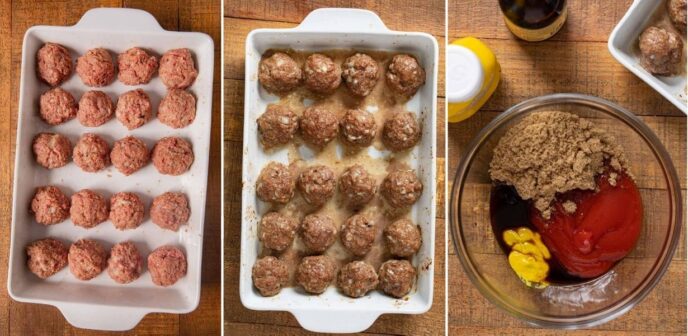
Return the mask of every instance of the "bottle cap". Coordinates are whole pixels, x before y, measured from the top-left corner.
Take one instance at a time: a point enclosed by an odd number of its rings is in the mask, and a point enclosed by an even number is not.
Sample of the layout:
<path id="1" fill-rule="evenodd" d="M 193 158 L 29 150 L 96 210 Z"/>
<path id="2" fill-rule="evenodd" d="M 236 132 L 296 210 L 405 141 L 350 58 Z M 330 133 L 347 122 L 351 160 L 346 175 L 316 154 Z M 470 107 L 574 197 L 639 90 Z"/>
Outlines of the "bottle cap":
<path id="1" fill-rule="evenodd" d="M 447 46 L 446 59 L 446 83 L 447 99 L 449 103 L 457 103 L 469 101 L 479 94 L 484 78 L 484 72 L 479 58 L 473 51 L 463 46 L 451 44 Z"/>

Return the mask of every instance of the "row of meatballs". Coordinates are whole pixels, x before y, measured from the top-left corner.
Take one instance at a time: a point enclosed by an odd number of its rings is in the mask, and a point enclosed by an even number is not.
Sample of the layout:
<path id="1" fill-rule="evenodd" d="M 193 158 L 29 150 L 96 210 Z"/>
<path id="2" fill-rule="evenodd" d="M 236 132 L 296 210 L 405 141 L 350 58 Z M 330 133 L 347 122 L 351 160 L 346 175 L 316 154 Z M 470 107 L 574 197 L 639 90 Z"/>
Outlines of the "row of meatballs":
<path id="1" fill-rule="evenodd" d="M 655 75 L 665 76 L 669 76 L 677 74 L 681 72 L 681 64 L 684 51 L 683 42 L 681 36 L 672 30 L 657 26 L 650 26 L 643 31 L 639 38 L 640 60 L 640 65 L 649 72 Z M 687 13 L 688 9 L 686 0 L 668 0 L 666 3 L 666 9 L 670 20 L 679 33 L 685 36 L 687 28 Z"/>
<path id="2" fill-rule="evenodd" d="M 55 274 L 68 265 L 71 273 L 79 280 L 86 281 L 93 279 L 106 269 L 109 276 L 116 282 L 120 284 L 127 284 L 139 278 L 142 272 L 142 258 L 137 248 L 132 242 L 126 241 L 115 244 L 109 252 L 97 241 L 90 239 L 81 239 L 72 244 L 68 249 L 61 241 L 54 238 L 46 238 L 30 242 L 26 248 L 28 269 L 41 279 L 45 279 Z M 172 246 L 160 246 L 148 255 L 147 262 L 148 269 L 151 275 L 152 282 L 156 285 L 165 287 L 170 286 L 186 275 L 187 269 L 187 263 L 185 255 L 179 248 Z"/>
<path id="3" fill-rule="evenodd" d="M 144 203 L 138 195 L 132 192 L 120 192 L 113 195 L 108 202 L 105 197 L 89 189 L 83 189 L 72 195 L 71 200 L 57 186 L 45 186 L 37 188 L 30 205 L 30 211 L 34 215 L 36 222 L 45 226 L 58 224 L 70 218 L 74 225 L 88 229 L 92 228 L 109 219 L 117 230 L 137 229 L 144 221 L 145 209 Z M 180 227 L 188 222 L 190 215 L 189 201 L 184 193 L 176 192 L 166 192 L 155 197 L 150 208 L 150 216 L 153 223 L 165 230 L 177 231 Z"/>

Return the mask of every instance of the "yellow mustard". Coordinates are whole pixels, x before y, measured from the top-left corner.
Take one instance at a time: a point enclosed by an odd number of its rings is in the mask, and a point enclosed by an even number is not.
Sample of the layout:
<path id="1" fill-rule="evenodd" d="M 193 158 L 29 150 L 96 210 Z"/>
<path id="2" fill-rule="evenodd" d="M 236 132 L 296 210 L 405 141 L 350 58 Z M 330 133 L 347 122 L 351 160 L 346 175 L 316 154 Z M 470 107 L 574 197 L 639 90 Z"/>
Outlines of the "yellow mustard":
<path id="1" fill-rule="evenodd" d="M 537 288 L 543 288 L 549 286 L 546 280 L 549 270 L 549 266 L 546 260 L 550 259 L 551 255 L 548 249 L 543 243 L 539 234 L 527 228 L 523 227 L 516 230 L 505 230 L 502 235 L 503 240 L 511 249 L 508 258 L 509 263 L 512 269 L 527 286 Z"/>

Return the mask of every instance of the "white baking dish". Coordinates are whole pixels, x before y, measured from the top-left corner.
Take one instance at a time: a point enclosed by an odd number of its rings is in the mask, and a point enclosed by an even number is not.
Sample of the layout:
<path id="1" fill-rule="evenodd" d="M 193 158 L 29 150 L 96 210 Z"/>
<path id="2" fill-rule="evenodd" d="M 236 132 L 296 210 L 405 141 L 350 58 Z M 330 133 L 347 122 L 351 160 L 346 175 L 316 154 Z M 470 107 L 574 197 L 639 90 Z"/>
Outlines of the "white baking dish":
<path id="1" fill-rule="evenodd" d="M 408 314 L 419 314 L 427 311 L 432 304 L 435 221 L 436 109 L 438 52 L 438 46 L 434 37 L 428 34 L 389 31 L 374 12 L 355 9 L 319 9 L 310 13 L 298 27 L 291 29 L 260 29 L 252 31 L 246 38 L 246 75 L 245 90 L 243 179 L 240 284 L 240 295 L 243 305 L 250 309 L 285 311 L 291 312 L 305 329 L 320 332 L 358 332 L 366 329 L 383 313 Z M 412 152 L 409 165 L 419 173 L 425 188 L 421 198 L 412 209 L 411 217 L 421 227 L 423 243 L 420 251 L 413 261 L 418 267 L 417 289 L 405 300 L 397 300 L 375 291 L 360 299 L 351 299 L 341 295 L 333 285 L 323 295 L 313 296 L 302 295 L 293 288 L 284 289 L 277 296 L 266 298 L 259 295 L 252 285 L 251 270 L 259 251 L 259 243 L 257 236 L 259 217 L 264 211 L 255 195 L 255 183 L 262 166 L 271 161 L 288 162 L 287 148 L 268 154 L 262 150 L 257 137 L 256 120 L 264 111 L 267 104 L 278 99 L 268 94 L 260 87 L 257 78 L 258 65 L 264 51 L 274 48 L 312 51 L 332 49 L 354 49 L 408 52 L 416 56 L 427 72 L 426 83 L 406 106 L 408 110 L 419 114 L 423 124 L 423 135 L 421 143 Z"/>
<path id="2" fill-rule="evenodd" d="M 677 107 L 684 113 L 688 113 L 687 103 L 688 97 L 686 92 L 687 86 L 686 75 L 671 76 L 667 77 L 653 75 L 640 66 L 639 59 L 638 38 L 654 17 L 654 13 L 658 10 L 660 6 L 665 6 L 666 0 L 635 0 L 630 7 L 624 16 L 611 33 L 608 43 L 610 54 L 629 70 L 635 74 Z M 684 52 L 686 52 L 685 45 Z"/>
<path id="3" fill-rule="evenodd" d="M 185 313 L 195 310 L 200 298 L 203 231 L 210 141 L 214 48 L 213 40 L 205 34 L 165 31 L 148 12 L 130 9 L 94 9 L 87 12 L 76 25 L 71 27 L 35 26 L 26 31 L 23 43 L 13 200 L 13 209 L 8 281 L 8 292 L 15 301 L 55 305 L 72 325 L 82 328 L 109 330 L 127 330 L 132 328 L 149 312 Z M 174 130 L 154 119 L 143 127 L 129 132 L 114 118 L 101 127 L 85 128 L 76 119 L 52 128 L 39 119 L 37 111 L 39 95 L 49 88 L 36 77 L 35 56 L 37 51 L 45 41 L 60 43 L 70 49 L 73 59 L 94 47 L 103 47 L 116 54 L 135 46 L 146 48 L 158 56 L 170 49 L 184 47 L 191 49 L 200 73 L 190 90 L 197 98 L 197 117 L 188 128 Z M 142 277 L 127 285 L 117 284 L 104 272 L 89 282 L 79 281 L 66 268 L 46 280 L 40 280 L 27 269 L 24 249 L 28 242 L 50 236 L 56 237 L 68 244 L 82 238 L 98 239 L 108 250 L 114 243 L 127 240 L 135 242 L 144 259 L 156 247 L 167 244 L 181 247 L 187 254 L 188 274 L 173 286 L 165 288 L 154 286 L 145 265 Z M 180 136 L 192 142 L 195 159 L 190 171 L 178 177 L 161 175 L 151 164 L 127 178 L 111 166 L 104 171 L 95 174 L 82 172 L 73 162 L 59 169 L 48 170 L 36 164 L 31 149 L 33 136 L 42 131 L 58 132 L 67 135 L 74 145 L 83 132 L 93 132 L 103 136 L 109 144 L 129 134 L 143 138 L 150 150 L 157 139 L 172 135 Z M 135 191 L 146 201 L 146 221 L 136 230 L 117 231 L 109 220 L 88 231 L 75 226 L 69 221 L 46 227 L 36 223 L 27 210 L 36 187 L 49 184 L 57 185 L 69 196 L 80 189 L 92 188 L 107 198 L 117 191 Z M 148 212 L 152 198 L 169 190 L 186 192 L 190 202 L 191 218 L 177 233 L 160 229 L 149 220 Z M 166 90 L 157 74 L 149 84 L 140 86 L 150 95 L 155 111 Z M 78 98 L 88 89 L 74 73 L 62 87 Z M 116 81 L 102 89 L 113 98 L 133 88 Z"/>

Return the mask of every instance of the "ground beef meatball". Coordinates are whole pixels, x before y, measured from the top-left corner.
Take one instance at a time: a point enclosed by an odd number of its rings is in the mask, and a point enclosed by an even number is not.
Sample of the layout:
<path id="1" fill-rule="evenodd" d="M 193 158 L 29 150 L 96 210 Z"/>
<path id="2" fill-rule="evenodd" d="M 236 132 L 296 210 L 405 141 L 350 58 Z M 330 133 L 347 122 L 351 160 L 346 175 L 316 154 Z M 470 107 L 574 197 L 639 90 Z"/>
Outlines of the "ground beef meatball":
<path id="1" fill-rule="evenodd" d="M 377 190 L 376 181 L 361 164 L 356 164 L 349 167 L 340 175 L 339 182 L 339 190 L 345 202 L 352 208 L 358 208 L 363 206 L 370 202 L 374 196 Z"/>
<path id="2" fill-rule="evenodd" d="M 99 242 L 89 239 L 81 239 L 71 245 L 69 249 L 68 259 L 69 263 L 69 268 L 71 272 L 77 279 L 86 281 L 92 279 L 101 273 L 107 267 L 107 252 Z"/>
<path id="3" fill-rule="evenodd" d="M 295 186 L 295 180 L 289 168 L 281 163 L 271 162 L 263 168 L 256 183 L 256 194 L 259 199 L 265 202 L 285 204 L 291 200 L 294 194 Z"/>
<path id="4" fill-rule="evenodd" d="M 345 60 L 342 67 L 342 76 L 347 86 L 353 95 L 360 97 L 364 97 L 370 94 L 375 86 L 379 78 L 379 70 L 378 63 L 372 58 L 365 54 L 357 53 Z"/>
<path id="5" fill-rule="evenodd" d="M 135 85 L 146 84 L 150 81 L 158 67 L 158 61 L 156 57 L 150 55 L 144 50 L 137 47 L 133 47 L 118 55 L 118 80 L 126 85 Z"/>
<path id="6" fill-rule="evenodd" d="M 336 182 L 335 173 L 329 168 L 323 165 L 314 165 L 303 170 L 299 176 L 297 185 L 305 201 L 309 204 L 315 206 L 320 206 L 326 203 L 334 194 L 336 187 Z"/>
<path id="7" fill-rule="evenodd" d="M 414 283 L 416 275 L 416 270 L 410 262 L 406 260 L 388 260 L 382 264 L 379 270 L 380 289 L 385 293 L 396 298 L 402 298 L 410 292 Z"/>
<path id="8" fill-rule="evenodd" d="M 342 226 L 340 240 L 346 249 L 355 256 L 361 257 L 367 254 L 371 250 L 375 240 L 376 232 L 375 226 L 372 220 L 366 214 L 355 214 L 347 219 L 345 223 Z"/>
<path id="9" fill-rule="evenodd" d="M 39 49 L 36 55 L 37 73 L 38 77 L 50 86 L 54 87 L 60 84 L 69 78 L 72 72 L 72 61 L 69 51 L 61 45 L 54 43 L 47 42 Z"/>
<path id="10" fill-rule="evenodd" d="M 261 85 L 268 91 L 272 93 L 285 93 L 294 89 L 300 84 L 302 77 L 302 71 L 298 64 L 288 55 L 284 53 L 278 52 L 268 57 L 262 59 L 259 65 L 259 69 L 258 78 Z"/>
<path id="11" fill-rule="evenodd" d="M 108 205 L 106 199 L 102 196 L 88 189 L 83 189 L 73 195 L 71 199 L 70 218 L 75 225 L 90 229 L 107 220 L 109 216 Z"/>
<path id="12" fill-rule="evenodd" d="M 399 112 L 385 122 L 382 133 L 382 140 L 387 148 L 395 152 L 409 149 L 415 146 L 420 140 L 422 131 L 413 113 L 407 112 Z"/>
<path id="13" fill-rule="evenodd" d="M 386 227 L 383 233 L 388 250 L 392 255 L 400 257 L 408 257 L 417 253 L 421 245 L 421 235 L 417 226 L 407 219 L 400 219 Z"/>
<path id="14" fill-rule="evenodd" d="M 57 87 L 47 91 L 40 96 L 39 109 L 41 119 L 50 125 L 58 125 L 76 117 L 78 108 L 76 101 L 72 95 L 68 92 L 59 87 Z"/>
<path id="15" fill-rule="evenodd" d="M 333 61 L 330 57 L 322 54 L 311 54 L 306 60 L 304 65 L 305 81 L 305 86 L 311 91 L 321 94 L 326 94 L 331 93 L 337 89 L 341 82 L 341 76 L 342 72 L 340 66 Z"/>
<path id="16" fill-rule="evenodd" d="M 185 48 L 168 50 L 161 58 L 159 71 L 160 77 L 164 85 L 170 89 L 184 89 L 192 85 L 198 75 L 192 55 L 190 50 Z"/>
<path id="17" fill-rule="evenodd" d="M 388 67 L 388 70 L 386 74 L 386 80 L 387 84 L 392 90 L 401 95 L 410 97 L 416 93 L 419 87 L 423 85 L 425 81 L 425 71 L 414 57 L 406 54 L 400 54 L 394 56 Z"/>
<path id="18" fill-rule="evenodd" d="M 262 115 L 257 120 L 257 124 L 261 143 L 265 149 L 269 149 L 275 147 L 287 144 L 293 139 L 298 129 L 299 118 L 292 110 L 285 106 L 273 104 L 270 104 Z"/>
<path id="19" fill-rule="evenodd" d="M 640 65 L 652 74 L 666 76 L 676 74 L 680 63 L 683 51 L 683 43 L 678 35 L 671 31 L 656 27 L 648 27 L 640 36 L 639 48 L 641 52 Z"/>
<path id="20" fill-rule="evenodd" d="M 688 9 L 686 0 L 667 0 L 667 10 L 670 18 L 675 27 L 685 35 L 687 28 L 687 15 Z"/>
<path id="21" fill-rule="evenodd" d="M 375 289 L 378 284 L 378 276 L 373 266 L 363 261 L 354 261 L 347 264 L 340 270 L 337 281 L 338 286 L 343 293 L 348 296 L 354 298 L 358 298 L 364 296 L 370 291 Z"/>
<path id="22" fill-rule="evenodd" d="M 334 279 L 336 274 L 336 267 L 335 263 L 330 257 L 321 255 L 319 256 L 311 256 L 303 258 L 297 268 L 295 275 L 297 284 L 301 286 L 307 293 L 316 294 L 321 294 L 327 289 Z"/>
<path id="23" fill-rule="evenodd" d="M 115 142 L 110 157 L 112 162 L 119 172 L 127 176 L 132 174 L 146 165 L 149 160 L 149 153 L 147 147 L 143 141 L 133 136 L 128 136 Z"/>
<path id="24" fill-rule="evenodd" d="M 381 194 L 393 208 L 404 208 L 412 205 L 421 197 L 423 186 L 413 170 L 395 170 L 386 176 L 381 185 Z"/>
<path id="25" fill-rule="evenodd" d="M 122 94 L 118 99 L 115 112 L 117 118 L 128 130 L 132 130 L 142 126 L 152 118 L 152 105 L 149 96 L 141 89 L 135 89 Z"/>
<path id="26" fill-rule="evenodd" d="M 88 91 L 82 96 L 80 100 L 77 114 L 77 118 L 83 126 L 92 127 L 97 127 L 102 125 L 112 118 L 114 110 L 114 106 L 109 96 L 101 91 Z"/>
<path id="27" fill-rule="evenodd" d="M 151 220 L 161 228 L 177 232 L 179 227 L 188 222 L 190 215 L 190 210 L 188 200 L 184 193 L 176 192 L 166 192 L 154 198 L 150 211 Z"/>
<path id="28" fill-rule="evenodd" d="M 263 243 L 264 247 L 280 252 L 285 250 L 291 246 L 299 226 L 298 221 L 293 218 L 274 212 L 269 212 L 262 217 L 260 224 L 259 240 Z"/>
<path id="29" fill-rule="evenodd" d="M 58 188 L 54 186 L 45 186 L 43 187 L 38 187 L 31 202 L 31 212 L 34 214 L 36 222 L 43 225 L 50 225 L 57 224 L 65 220 L 69 217 L 70 205 L 70 199 Z"/>
<path id="30" fill-rule="evenodd" d="M 285 262 L 272 256 L 267 256 L 257 260 L 252 269 L 252 280 L 254 285 L 258 290 L 262 296 L 273 296 L 279 293 L 283 287 L 287 286 L 289 278 L 288 268 Z"/>
<path id="31" fill-rule="evenodd" d="M 178 129 L 183 128 L 189 125 L 194 121 L 196 114 L 196 99 L 192 94 L 184 90 L 178 89 L 170 89 L 160 103 L 157 116 L 162 123 L 172 128 Z"/>
<path id="32" fill-rule="evenodd" d="M 187 263 L 185 255 L 180 249 L 172 246 L 161 246 L 156 249 L 148 256 L 147 260 L 148 268 L 150 272 L 153 283 L 159 286 L 166 287 L 173 285 L 180 279 L 186 275 L 187 271 Z"/>
<path id="33" fill-rule="evenodd" d="M 110 210 L 109 219 L 118 230 L 135 229 L 144 221 L 144 205 L 138 195 L 132 192 L 120 192 L 113 195 L 110 200 Z"/>
<path id="34" fill-rule="evenodd" d="M 307 249 L 312 252 L 321 253 L 325 251 L 336 241 L 338 230 L 332 218 L 326 215 L 318 214 L 312 214 L 305 216 L 302 222 L 302 240 Z"/>
<path id="35" fill-rule="evenodd" d="M 338 119 L 336 114 L 332 110 L 314 106 L 312 106 L 305 109 L 299 123 L 303 140 L 312 145 L 318 147 L 323 147 L 335 138 L 338 132 Z"/>
<path id="36" fill-rule="evenodd" d="M 342 142 L 350 146 L 359 147 L 365 147 L 370 146 L 374 139 L 377 132 L 377 126 L 373 114 L 364 110 L 356 109 L 349 109 L 344 115 L 339 124 L 340 130 L 339 134 Z"/>
<path id="37" fill-rule="evenodd" d="M 84 55 L 77 59 L 76 71 L 84 84 L 91 87 L 101 87 L 109 85 L 114 80 L 115 74 L 115 68 L 112 56 L 110 54 L 106 49 L 100 48 L 96 48 L 90 50 Z"/>
<path id="38" fill-rule="evenodd" d="M 38 164 L 48 169 L 52 169 L 65 166 L 70 161 L 72 154 L 72 149 L 70 140 L 66 137 L 57 133 L 40 133 L 34 138 L 32 146 L 35 159 Z"/>
<path id="39" fill-rule="evenodd" d="M 110 256 L 108 262 L 108 275 L 116 282 L 122 284 L 127 284 L 139 278 L 142 270 L 142 258 L 136 246 L 130 241 L 117 243 L 113 246 L 110 252 Z"/>
<path id="40" fill-rule="evenodd" d="M 97 172 L 107 167 L 110 163 L 110 148 L 106 141 L 96 134 L 86 133 L 78 140 L 74 148 L 73 155 L 73 159 L 76 165 L 86 172 Z"/>
<path id="41" fill-rule="evenodd" d="M 194 161 L 194 155 L 191 144 L 187 141 L 178 137 L 165 137 L 158 141 L 152 151 L 152 161 L 157 170 L 162 174 L 176 176 L 180 175 L 188 171 Z"/>
<path id="42" fill-rule="evenodd" d="M 45 238 L 34 241 L 27 245 L 26 249 L 27 259 L 27 265 L 30 271 L 42 279 L 45 279 L 55 274 L 68 265 L 68 250 L 62 242 L 53 238 Z"/>

